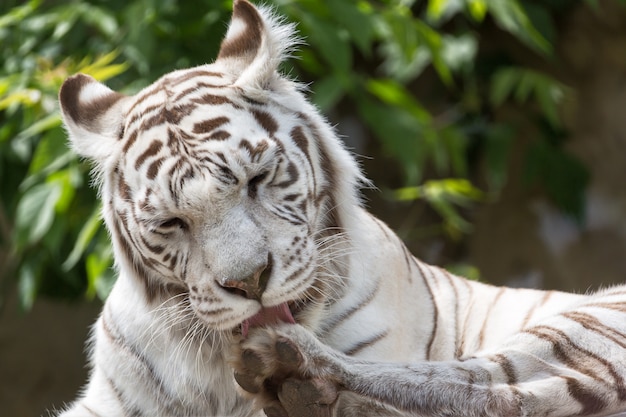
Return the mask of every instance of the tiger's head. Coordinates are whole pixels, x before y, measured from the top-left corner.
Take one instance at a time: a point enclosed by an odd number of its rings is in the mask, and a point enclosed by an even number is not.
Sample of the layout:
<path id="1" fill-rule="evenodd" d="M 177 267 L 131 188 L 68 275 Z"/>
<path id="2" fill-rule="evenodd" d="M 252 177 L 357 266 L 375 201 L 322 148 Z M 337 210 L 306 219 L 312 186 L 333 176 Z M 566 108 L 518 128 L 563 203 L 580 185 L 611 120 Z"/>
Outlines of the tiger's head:
<path id="1" fill-rule="evenodd" d="M 75 152 L 93 162 L 100 187 L 105 222 L 111 233 L 119 273 L 130 277 L 154 306 L 175 294 L 183 294 L 197 316 L 212 329 L 228 330 L 263 320 L 288 320 L 307 299 L 325 296 L 327 262 L 332 261 L 328 248 L 350 220 L 349 212 L 358 204 L 356 187 L 361 175 L 355 162 L 294 82 L 278 74 L 278 66 L 294 44 L 293 26 L 280 23 L 267 9 L 258 9 L 245 0 L 235 0 L 232 19 L 215 63 L 169 73 L 132 97 L 115 92 L 88 76 L 80 74 L 67 79 L 59 92 L 62 115 Z"/>

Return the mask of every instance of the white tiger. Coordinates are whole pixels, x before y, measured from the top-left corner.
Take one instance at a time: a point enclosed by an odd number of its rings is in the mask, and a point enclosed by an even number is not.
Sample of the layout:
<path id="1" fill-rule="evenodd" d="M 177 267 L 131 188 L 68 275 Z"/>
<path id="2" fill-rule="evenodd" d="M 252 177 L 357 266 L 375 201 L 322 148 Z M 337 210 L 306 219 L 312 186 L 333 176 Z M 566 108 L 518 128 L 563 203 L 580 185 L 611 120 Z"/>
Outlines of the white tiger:
<path id="1" fill-rule="evenodd" d="M 168 74 L 133 97 L 119 94 L 83 74 L 68 78 L 59 93 L 62 113 L 74 150 L 94 163 L 103 205 L 103 216 L 113 241 L 118 279 L 93 330 L 90 378 L 84 392 L 61 416 L 241 416 L 282 415 L 297 417 L 324 415 L 533 416 L 608 415 L 626 409 L 626 287 L 617 287 L 592 296 L 493 287 L 456 277 L 414 259 L 394 233 L 360 206 L 357 189 L 364 180 L 355 162 L 317 111 L 307 102 L 298 85 L 278 74 L 278 65 L 294 45 L 294 27 L 243 0 L 235 0 L 232 20 L 215 63 Z"/>

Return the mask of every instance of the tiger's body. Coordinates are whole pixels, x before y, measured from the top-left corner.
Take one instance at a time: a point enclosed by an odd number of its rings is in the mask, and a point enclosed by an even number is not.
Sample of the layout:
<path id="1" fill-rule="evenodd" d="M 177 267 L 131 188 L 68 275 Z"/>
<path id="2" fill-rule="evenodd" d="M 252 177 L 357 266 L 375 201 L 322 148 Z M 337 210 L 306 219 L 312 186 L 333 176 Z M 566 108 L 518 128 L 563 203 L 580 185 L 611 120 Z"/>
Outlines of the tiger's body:
<path id="1" fill-rule="evenodd" d="M 253 383 L 278 378 L 282 368 L 273 349 L 275 340 L 288 340 L 302 360 L 291 374 L 324 379 L 346 391 L 331 406 L 337 415 L 524 415 L 531 416 L 610 415 L 626 409 L 626 286 L 589 296 L 492 287 L 460 278 L 414 259 L 394 233 L 360 206 L 357 189 L 364 180 L 356 164 L 325 121 L 306 100 L 296 84 L 279 75 L 276 68 L 293 44 L 293 28 L 244 0 L 236 0 L 232 20 L 215 63 L 168 74 L 135 96 L 124 96 L 81 74 L 67 80 L 59 93 L 63 117 L 75 151 L 94 162 L 103 202 L 103 216 L 113 239 L 118 279 L 93 330 L 90 380 L 81 397 L 61 416 L 261 416 L 260 407 L 281 401 L 273 393 L 257 390 L 257 403 L 238 388 L 232 371 L 245 375 L 249 363 L 232 354 L 242 347 L 263 359 Z"/>

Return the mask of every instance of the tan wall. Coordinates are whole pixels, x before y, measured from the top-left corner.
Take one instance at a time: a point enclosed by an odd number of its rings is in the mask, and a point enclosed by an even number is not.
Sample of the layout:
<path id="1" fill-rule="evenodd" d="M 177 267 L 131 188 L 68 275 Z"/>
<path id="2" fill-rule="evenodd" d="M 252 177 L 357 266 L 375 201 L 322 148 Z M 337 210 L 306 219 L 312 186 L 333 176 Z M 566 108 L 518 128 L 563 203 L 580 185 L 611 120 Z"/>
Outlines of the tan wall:
<path id="1" fill-rule="evenodd" d="M 561 214 L 543 198 L 520 186 L 509 186 L 498 203 L 485 206 L 478 212 L 475 223 L 476 228 L 469 242 L 470 258 L 489 281 L 581 291 L 626 281 L 626 11 L 615 2 L 602 2 L 602 10 L 597 14 L 590 11 L 588 7 L 580 7 L 566 18 L 561 28 L 557 44 L 557 58 L 553 64 L 542 69 L 551 72 L 575 93 L 567 101 L 564 111 L 566 126 L 571 133 L 567 148 L 583 162 L 591 174 L 591 181 L 586 197 L 586 215 L 582 227 Z M 515 183 L 520 184 L 521 159 L 524 143 L 528 143 L 535 131 L 519 131 L 521 148 L 514 150 L 509 172 Z M 532 66 L 532 58 L 525 61 Z"/>
<path id="2" fill-rule="evenodd" d="M 8 417 L 33 417 L 47 415 L 46 410 L 56 407 L 61 408 L 64 403 L 72 400 L 86 379 L 87 373 L 84 349 L 89 327 L 94 321 L 100 309 L 99 303 L 84 303 L 77 305 L 69 305 L 38 300 L 32 311 L 24 315 L 18 312 L 15 300 L 10 300 L 0 315 L 0 415 Z"/>

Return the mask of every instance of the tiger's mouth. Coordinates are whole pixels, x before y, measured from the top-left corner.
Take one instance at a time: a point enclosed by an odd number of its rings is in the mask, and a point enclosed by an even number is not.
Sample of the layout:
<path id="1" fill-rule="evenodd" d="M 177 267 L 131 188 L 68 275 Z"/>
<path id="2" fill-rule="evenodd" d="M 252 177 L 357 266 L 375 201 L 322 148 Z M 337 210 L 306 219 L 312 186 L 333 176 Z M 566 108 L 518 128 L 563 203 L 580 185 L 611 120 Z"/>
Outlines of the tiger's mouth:
<path id="1" fill-rule="evenodd" d="M 251 317 L 243 321 L 241 325 L 241 335 L 245 338 L 251 328 L 276 325 L 281 323 L 292 324 L 297 324 L 296 318 L 300 312 L 304 309 L 307 303 L 302 301 L 290 301 L 271 307 L 262 307 L 261 310 Z"/>

